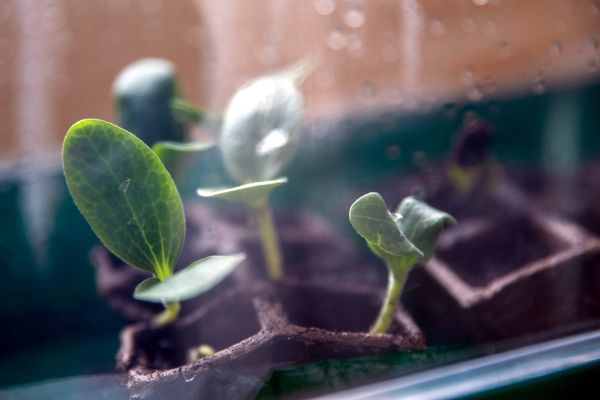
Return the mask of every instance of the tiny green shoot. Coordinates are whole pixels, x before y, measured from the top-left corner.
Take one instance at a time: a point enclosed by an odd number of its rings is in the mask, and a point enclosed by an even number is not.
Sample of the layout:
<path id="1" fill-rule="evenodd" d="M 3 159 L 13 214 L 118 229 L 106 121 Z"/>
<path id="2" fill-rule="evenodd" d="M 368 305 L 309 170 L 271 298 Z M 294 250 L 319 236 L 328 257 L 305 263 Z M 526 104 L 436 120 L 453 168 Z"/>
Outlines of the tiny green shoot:
<path id="1" fill-rule="evenodd" d="M 64 140 L 62 158 L 64 172 L 68 188 L 75 203 L 97 236 L 108 249 L 125 262 L 153 274 L 138 286 L 133 294 L 136 299 L 165 304 L 165 311 L 156 318 L 155 323 L 162 324 L 173 322 L 179 313 L 179 303 L 209 290 L 233 271 L 246 257 L 242 254 L 210 257 L 197 261 L 174 274 L 174 268 L 183 246 L 185 235 L 185 218 L 182 202 L 173 180 L 156 154 L 142 141 L 130 132 L 102 120 L 87 119 L 78 122 L 69 129 Z"/>
<path id="2" fill-rule="evenodd" d="M 219 144 L 227 171 L 241 185 L 233 188 L 221 188 L 199 189 L 197 194 L 203 197 L 216 197 L 244 203 L 249 206 L 256 220 L 266 261 L 268 275 L 275 280 L 280 279 L 284 274 L 282 258 L 268 199 L 271 191 L 288 181 L 280 175 L 293 158 L 298 148 L 300 139 L 300 128 L 304 101 L 298 86 L 305 78 L 312 67 L 311 63 L 303 62 L 285 71 L 262 77 L 250 82 L 238 90 L 230 102 L 225 113 L 221 130 Z"/>
<path id="3" fill-rule="evenodd" d="M 374 254 L 383 260 L 389 271 L 388 287 L 385 300 L 374 324 L 371 328 L 370 333 L 383 333 L 389 330 L 408 272 L 417 264 L 424 264 L 431 256 L 438 238 L 445 225 L 455 223 L 454 218 L 448 214 L 433 208 L 423 202 L 411 197 L 405 198 L 394 213 L 390 212 L 384 200 L 380 194 L 372 192 L 362 196 L 355 201 L 350 208 L 349 217 L 351 224 L 358 234 L 366 241 L 368 246 Z"/>

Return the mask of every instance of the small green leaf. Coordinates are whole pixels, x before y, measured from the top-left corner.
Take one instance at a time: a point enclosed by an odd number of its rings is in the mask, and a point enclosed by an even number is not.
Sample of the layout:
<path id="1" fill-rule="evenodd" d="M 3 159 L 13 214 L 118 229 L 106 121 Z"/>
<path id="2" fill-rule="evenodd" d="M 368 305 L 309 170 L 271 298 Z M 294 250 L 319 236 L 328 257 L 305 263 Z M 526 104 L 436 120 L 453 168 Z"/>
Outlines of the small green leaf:
<path id="1" fill-rule="evenodd" d="M 239 254 L 220 256 L 212 256 L 196 261 L 185 268 L 181 270 L 162 282 L 153 277 L 145 280 L 136 287 L 134 293 L 134 298 L 146 301 L 162 303 L 172 303 L 187 300 L 208 291 L 220 282 L 236 269 L 245 258 L 245 254 L 239 252 Z"/>
<path id="2" fill-rule="evenodd" d="M 161 160 L 176 182 L 179 182 L 181 178 L 196 162 L 204 152 L 214 147 L 214 143 L 202 142 L 192 142 L 184 143 L 176 142 L 163 141 L 153 144 L 152 149 Z"/>
<path id="3" fill-rule="evenodd" d="M 191 103 L 183 99 L 180 98 L 176 98 L 171 101 L 171 109 L 174 115 L 180 122 L 187 123 L 192 123 L 197 124 L 201 123 L 204 118 L 204 112 L 200 109 Z"/>
<path id="4" fill-rule="evenodd" d="M 443 228 L 447 225 L 456 223 L 455 219 L 447 213 L 440 211 L 412 197 L 407 197 L 401 203 L 395 213 L 402 216 L 396 221 L 400 229 L 413 244 L 423 253 L 422 262 L 427 261 L 431 256 L 438 238 Z"/>
<path id="5" fill-rule="evenodd" d="M 212 188 L 198 189 L 197 194 L 202 197 L 211 198 L 211 197 L 227 199 L 227 200 L 241 202 L 249 205 L 255 207 L 259 206 L 265 203 L 271 191 L 287 182 L 287 178 L 279 178 L 281 179 L 251 183 L 231 188 Z"/>
<path id="6" fill-rule="evenodd" d="M 183 245 L 185 233 L 184 211 L 180 196 L 171 177 L 154 152 L 132 133 L 105 121 L 89 119 L 80 121 L 70 128 L 65 138 L 62 155 L 64 172 L 68 188 L 76 204 L 100 240 L 116 255 L 127 263 L 155 274 L 159 279 L 164 279 L 170 275 Z"/>
<path id="7" fill-rule="evenodd" d="M 350 208 L 349 218 L 352 225 L 359 235 L 365 239 L 371 246 L 375 246 L 385 252 L 395 256 L 405 256 L 422 255 L 421 251 L 413 245 L 398 227 L 394 217 L 388 210 L 387 206 L 383 198 L 377 193 L 372 192 L 362 196 L 354 202 Z"/>
<path id="8" fill-rule="evenodd" d="M 270 180 L 279 176 L 292 159 L 298 148 L 300 136 L 300 127 L 303 108 L 303 98 L 296 84 L 296 75 L 289 73 L 281 73 L 258 78 L 239 89 L 230 102 L 224 116 L 219 145 L 223 154 L 224 164 L 230 174 L 240 183 Z"/>

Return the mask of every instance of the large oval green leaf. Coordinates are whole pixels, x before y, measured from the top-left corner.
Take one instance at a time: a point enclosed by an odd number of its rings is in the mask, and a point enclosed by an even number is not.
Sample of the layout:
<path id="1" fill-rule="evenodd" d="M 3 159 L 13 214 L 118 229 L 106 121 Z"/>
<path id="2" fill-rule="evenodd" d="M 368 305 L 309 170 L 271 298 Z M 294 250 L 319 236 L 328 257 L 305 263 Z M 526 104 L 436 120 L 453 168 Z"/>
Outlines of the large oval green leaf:
<path id="1" fill-rule="evenodd" d="M 185 233 L 185 222 L 182 202 L 173 180 L 154 152 L 132 133 L 105 121 L 89 119 L 78 122 L 68 130 L 63 146 L 63 166 L 68 188 L 76 204 L 100 240 L 116 255 L 127 263 L 153 273 L 161 280 L 170 275 L 182 249 Z"/>

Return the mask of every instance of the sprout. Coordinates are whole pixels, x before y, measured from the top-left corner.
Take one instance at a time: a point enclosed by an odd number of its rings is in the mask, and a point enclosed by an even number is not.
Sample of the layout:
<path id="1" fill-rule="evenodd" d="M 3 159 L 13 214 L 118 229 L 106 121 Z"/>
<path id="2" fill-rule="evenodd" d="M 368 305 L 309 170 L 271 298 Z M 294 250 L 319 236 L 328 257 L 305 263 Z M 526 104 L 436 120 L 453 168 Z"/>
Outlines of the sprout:
<path id="1" fill-rule="evenodd" d="M 388 268 L 389 272 L 387 295 L 377 318 L 370 331 L 372 333 L 384 333 L 389 329 L 408 273 L 412 267 L 419 263 L 423 264 L 431 257 L 438 237 L 445 225 L 455 223 L 454 218 L 448 214 L 435 209 L 412 197 L 405 198 L 394 213 L 389 212 L 386 204 L 381 195 L 372 192 L 364 195 L 355 201 L 350 208 L 349 215 L 350 222 L 358 234 L 366 240 L 368 246 L 374 254 L 383 260 Z"/>
<path id="2" fill-rule="evenodd" d="M 280 279 L 283 275 L 282 259 L 268 199 L 272 190 L 288 181 L 280 175 L 294 157 L 300 141 L 300 129 L 303 106 L 303 98 L 297 86 L 305 78 L 312 67 L 311 63 L 303 62 L 283 72 L 258 78 L 239 89 L 230 102 L 225 113 L 219 142 L 227 172 L 242 185 L 232 188 L 221 188 L 199 189 L 198 194 L 203 197 L 218 197 L 245 203 L 250 207 L 257 221 L 269 275 L 273 279 Z"/>
<path id="3" fill-rule="evenodd" d="M 68 188 L 77 206 L 98 237 L 108 249 L 125 262 L 153 274 L 135 288 L 134 297 L 141 300 L 164 303 L 166 310 L 155 319 L 158 324 L 165 324 L 174 321 L 180 310 L 179 302 L 193 297 L 209 290 L 234 270 L 246 257 L 242 254 L 209 257 L 195 262 L 174 274 L 174 268 L 183 246 L 185 234 L 185 220 L 182 202 L 174 182 L 164 166 L 154 152 L 133 134 L 105 121 L 89 119 L 78 122 L 69 129 L 65 138 L 62 155 L 64 172 Z"/>

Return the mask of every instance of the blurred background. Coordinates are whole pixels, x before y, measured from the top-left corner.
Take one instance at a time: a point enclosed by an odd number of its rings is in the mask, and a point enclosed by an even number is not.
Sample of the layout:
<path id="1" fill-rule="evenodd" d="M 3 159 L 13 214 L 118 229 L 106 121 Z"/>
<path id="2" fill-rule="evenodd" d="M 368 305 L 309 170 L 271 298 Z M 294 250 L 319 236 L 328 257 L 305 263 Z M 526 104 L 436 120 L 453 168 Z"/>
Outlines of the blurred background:
<path id="1" fill-rule="evenodd" d="M 434 159 L 442 157 L 467 112 L 476 112 L 492 121 L 498 129 L 497 157 L 504 161 L 557 164 L 575 162 L 595 156 L 600 146 L 600 2 L 596 0 L 374 0 L 259 0 L 185 1 L 145 0 L 0 0 L 0 319 L 0 388 L 57 377 L 112 371 L 121 320 L 97 298 L 88 252 L 96 240 L 67 195 L 60 167 L 60 148 L 66 130 L 78 119 L 92 117 L 116 121 L 111 88 L 115 76 L 126 65 L 142 57 L 165 57 L 175 65 L 183 97 L 209 110 L 221 112 L 238 86 L 257 76 L 284 68 L 308 56 L 318 60 L 318 66 L 302 87 L 306 100 L 306 143 L 289 174 L 299 183 L 277 199 L 282 207 L 309 206 L 329 215 L 340 227 L 344 221 L 339 199 L 316 189 L 303 193 L 308 181 L 318 174 L 321 187 L 336 188 L 351 185 L 358 190 L 366 188 L 373 172 L 383 176 L 413 167 L 416 153 Z"/>

